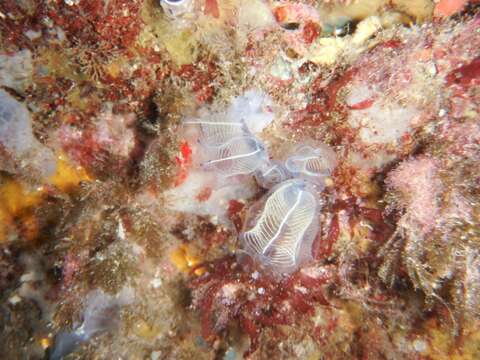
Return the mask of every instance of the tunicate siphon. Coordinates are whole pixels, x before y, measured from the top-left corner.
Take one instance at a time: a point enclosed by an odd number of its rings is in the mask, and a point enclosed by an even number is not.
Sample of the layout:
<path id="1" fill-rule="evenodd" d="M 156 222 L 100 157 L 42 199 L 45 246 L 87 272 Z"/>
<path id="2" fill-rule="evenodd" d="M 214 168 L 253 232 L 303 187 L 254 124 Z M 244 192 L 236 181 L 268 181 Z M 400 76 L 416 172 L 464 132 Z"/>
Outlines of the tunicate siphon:
<path id="1" fill-rule="evenodd" d="M 255 172 L 255 178 L 258 184 L 265 189 L 269 189 L 278 184 L 284 181 L 290 179 L 291 175 L 285 167 L 284 165 L 279 162 L 275 161 L 267 161 L 262 164 Z"/>

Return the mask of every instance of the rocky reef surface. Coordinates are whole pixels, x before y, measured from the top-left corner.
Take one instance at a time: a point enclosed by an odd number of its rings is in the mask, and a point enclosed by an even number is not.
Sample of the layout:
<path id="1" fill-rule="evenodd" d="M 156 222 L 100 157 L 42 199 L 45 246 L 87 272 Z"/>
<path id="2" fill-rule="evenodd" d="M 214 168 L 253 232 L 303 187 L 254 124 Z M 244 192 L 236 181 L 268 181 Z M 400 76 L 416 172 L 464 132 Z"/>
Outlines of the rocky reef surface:
<path id="1" fill-rule="evenodd" d="M 477 0 L 321 0 L 285 1 L 257 0 L 5 0 L 0 2 L 0 346 L 4 359 L 416 359 L 480 359 L 480 37 L 480 6 Z"/>

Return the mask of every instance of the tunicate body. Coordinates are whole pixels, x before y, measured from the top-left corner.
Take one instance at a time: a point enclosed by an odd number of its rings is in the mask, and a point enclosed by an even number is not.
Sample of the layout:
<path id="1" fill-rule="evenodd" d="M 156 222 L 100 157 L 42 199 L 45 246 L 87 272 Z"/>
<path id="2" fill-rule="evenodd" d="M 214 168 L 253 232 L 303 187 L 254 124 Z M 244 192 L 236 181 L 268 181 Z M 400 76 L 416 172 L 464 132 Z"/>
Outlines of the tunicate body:
<path id="1" fill-rule="evenodd" d="M 267 196 L 249 210 L 249 214 L 244 231 L 240 235 L 243 251 L 249 255 L 260 265 L 271 270 L 275 273 L 291 273 L 312 259 L 312 244 L 319 230 L 318 216 L 320 207 L 319 201 L 309 187 L 308 183 L 299 179 L 294 179 L 283 182 L 274 187 Z"/>
<path id="2" fill-rule="evenodd" d="M 44 177 L 52 176 L 56 169 L 56 158 L 53 152 L 48 148 L 42 144 L 34 137 L 33 132 L 30 114 L 25 105 L 19 102 L 8 93 L 0 88 L 0 144 L 12 158 L 22 166 L 26 166 L 36 170 Z"/>
<path id="3" fill-rule="evenodd" d="M 224 176 L 231 176 L 252 174 L 266 159 L 266 155 L 264 147 L 258 140 L 253 137 L 247 136 L 239 136 L 231 139 L 223 144 L 216 146 L 209 146 L 205 147 L 205 151 L 209 160 L 203 163 L 202 166 L 205 170 L 215 171 Z"/>
<path id="4" fill-rule="evenodd" d="M 119 293 L 114 296 L 106 293 L 99 289 L 91 291 L 87 296 L 86 301 L 86 305 L 83 311 L 83 322 L 79 325 L 74 323 L 74 329 L 71 331 L 64 330 L 59 332 L 55 338 L 55 344 L 51 351 L 49 358 L 51 360 L 60 360 L 73 351 L 80 344 L 88 341 L 95 336 L 111 330 L 118 326 L 120 308 L 133 302 L 133 298 L 134 294 L 132 288 L 124 287 Z"/>
<path id="5" fill-rule="evenodd" d="M 0 54 L 0 86 L 3 87 L 12 89 L 21 94 L 25 94 L 26 89 L 31 85 L 33 72 L 32 55 L 29 49 L 25 49 L 10 55 L 4 54 Z"/>
<path id="6" fill-rule="evenodd" d="M 160 4 L 164 10 L 167 15 L 173 18 L 177 18 L 182 16 L 193 11 L 194 5 L 193 0 L 160 0 Z"/>
<path id="7" fill-rule="evenodd" d="M 234 138 L 245 136 L 251 136 L 244 122 L 239 120 L 230 120 L 222 116 L 222 114 L 216 113 L 210 115 L 207 119 L 193 119 L 184 121 L 184 125 L 199 125 L 201 133 L 199 140 L 200 144 L 206 146 L 220 146 Z"/>
<path id="8" fill-rule="evenodd" d="M 249 90 L 242 95 L 234 98 L 227 109 L 213 111 L 206 109 L 200 110 L 197 118 L 186 119 L 182 122 L 187 128 L 198 129 L 197 133 L 189 133 L 197 137 L 199 143 L 202 148 L 199 154 L 203 169 L 217 173 L 223 177 L 227 177 L 239 175 L 253 175 L 259 168 L 263 169 L 268 161 L 268 153 L 256 134 L 270 124 L 273 119 L 273 113 L 270 108 L 271 104 L 270 98 L 261 91 Z"/>
<path id="9" fill-rule="evenodd" d="M 293 176 L 305 179 L 315 184 L 321 188 L 325 187 L 325 178 L 331 174 L 335 167 L 336 163 L 335 154 L 332 149 L 331 149 L 325 145 L 321 145 L 315 148 L 308 145 L 303 145 L 296 150 L 293 155 L 288 158 L 285 163 L 286 168 Z"/>

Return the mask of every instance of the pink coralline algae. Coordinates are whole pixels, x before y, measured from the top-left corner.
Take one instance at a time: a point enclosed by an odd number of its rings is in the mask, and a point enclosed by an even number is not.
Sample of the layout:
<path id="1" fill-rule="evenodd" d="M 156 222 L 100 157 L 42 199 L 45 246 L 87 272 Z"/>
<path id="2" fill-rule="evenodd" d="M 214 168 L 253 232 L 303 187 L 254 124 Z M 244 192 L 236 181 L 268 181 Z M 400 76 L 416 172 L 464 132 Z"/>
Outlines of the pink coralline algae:
<path id="1" fill-rule="evenodd" d="M 438 175 L 438 167 L 435 160 L 425 157 L 422 157 L 404 162 L 388 175 L 387 183 L 400 194 L 400 202 L 407 216 L 418 225 L 422 232 L 427 233 L 434 228 L 439 214 L 439 208 L 438 206 L 439 196 L 442 190 L 442 183 Z"/>
<path id="2" fill-rule="evenodd" d="M 58 132 L 62 148 L 71 158 L 84 167 L 89 168 L 96 164 L 102 167 L 109 162 L 114 163 L 116 167 L 126 162 L 133 154 L 137 144 L 134 127 L 135 118 L 135 114 L 114 114 L 110 109 L 101 113 L 95 121 L 89 126 L 85 128 L 81 128 L 67 124 L 63 125 Z"/>

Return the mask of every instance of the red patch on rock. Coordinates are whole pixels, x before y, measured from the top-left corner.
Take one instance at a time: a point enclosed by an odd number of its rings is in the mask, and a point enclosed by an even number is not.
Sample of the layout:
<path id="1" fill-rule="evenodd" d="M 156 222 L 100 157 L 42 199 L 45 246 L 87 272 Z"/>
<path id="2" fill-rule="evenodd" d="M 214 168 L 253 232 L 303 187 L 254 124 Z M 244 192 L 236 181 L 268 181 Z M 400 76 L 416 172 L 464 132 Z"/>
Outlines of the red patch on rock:
<path id="1" fill-rule="evenodd" d="M 231 200 L 230 199 L 228 208 L 227 213 L 228 218 L 232 221 L 235 226 L 237 230 L 240 230 L 243 222 L 241 216 L 241 211 L 245 208 L 245 204 L 236 200 Z"/>
<path id="2" fill-rule="evenodd" d="M 331 221 L 329 230 L 326 238 L 322 239 L 320 238 L 318 242 L 314 246 L 312 250 L 314 259 L 319 259 L 330 256 L 333 250 L 333 246 L 337 240 L 340 232 L 339 221 L 338 216 L 339 215 L 335 214 Z"/>
<path id="3" fill-rule="evenodd" d="M 303 37 L 304 41 L 308 44 L 310 44 L 317 38 L 320 33 L 320 29 L 319 25 L 311 21 L 308 21 L 305 25 L 303 29 Z"/>
<path id="4" fill-rule="evenodd" d="M 196 198 L 199 202 L 203 202 L 208 200 L 210 197 L 212 193 L 212 188 L 208 187 L 204 187 L 197 195 Z"/>
<path id="5" fill-rule="evenodd" d="M 203 276 L 192 281 L 189 286 L 193 290 L 194 302 L 202 315 L 202 336 L 211 343 L 232 321 L 237 321 L 242 331 L 250 337 L 250 346 L 243 356 L 247 357 L 259 348 L 259 338 L 264 328 L 270 328 L 276 337 L 282 337 L 282 332 L 278 325 L 293 325 L 305 321 L 305 316 L 312 314 L 315 304 L 330 305 L 326 297 L 328 287 L 337 277 L 334 267 L 317 267 L 305 269 L 280 280 L 274 278 L 267 274 L 254 273 L 244 267 L 239 266 L 234 256 L 226 257 L 201 266 L 208 267 L 208 272 Z"/>
<path id="6" fill-rule="evenodd" d="M 446 80 L 448 85 L 456 84 L 463 87 L 466 87 L 477 80 L 480 80 L 480 57 L 477 57 L 470 63 L 462 66 L 454 70 L 449 74 L 447 75 Z"/>
<path id="7" fill-rule="evenodd" d="M 181 66 L 179 70 L 176 74 L 178 76 L 183 80 L 189 83 L 191 89 L 195 94 L 196 99 L 199 104 L 208 103 L 212 101 L 215 94 L 215 89 L 213 85 L 214 79 L 219 75 L 216 64 L 212 62 L 206 62 L 208 63 L 194 64 L 189 64 Z"/>
<path id="8" fill-rule="evenodd" d="M 363 110 L 369 108 L 373 105 L 374 101 L 373 99 L 367 99 L 351 105 L 348 105 L 349 109 L 354 110 Z"/>
<path id="9" fill-rule="evenodd" d="M 188 169 L 190 166 L 192 161 L 191 157 L 192 151 L 187 141 L 183 141 L 180 145 L 180 155 L 175 157 L 175 161 L 178 168 L 177 176 L 175 182 L 175 186 L 179 186 L 185 181 L 188 176 Z"/>
<path id="10" fill-rule="evenodd" d="M 286 6 L 282 6 L 275 8 L 273 11 L 274 16 L 277 22 L 281 23 L 285 21 L 287 17 L 288 13 L 287 8 Z"/>
<path id="11" fill-rule="evenodd" d="M 204 15 L 210 15 L 214 17 L 215 18 L 219 18 L 220 14 L 219 8 L 218 5 L 217 0 L 206 0 L 205 3 Z"/>

